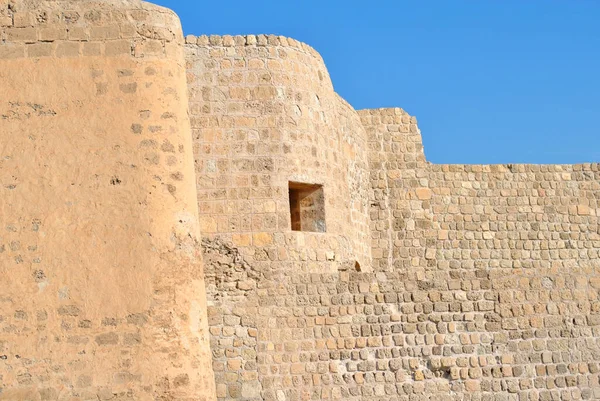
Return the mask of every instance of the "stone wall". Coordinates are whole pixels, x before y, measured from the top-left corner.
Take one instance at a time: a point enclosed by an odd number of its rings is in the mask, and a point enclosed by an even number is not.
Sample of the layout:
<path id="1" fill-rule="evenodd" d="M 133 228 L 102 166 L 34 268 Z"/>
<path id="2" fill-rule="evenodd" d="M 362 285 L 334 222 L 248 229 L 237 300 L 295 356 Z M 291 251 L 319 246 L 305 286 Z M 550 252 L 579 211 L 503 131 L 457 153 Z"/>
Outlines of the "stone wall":
<path id="1" fill-rule="evenodd" d="M 213 400 L 268 401 L 330 400 L 407 401 L 436 400 L 499 401 L 600 399 L 600 165 L 541 166 L 531 165 L 432 165 L 426 161 L 416 119 L 400 109 L 355 110 L 336 94 L 322 59 L 312 48 L 295 40 L 271 35 L 188 37 L 184 40 L 175 14 L 136 0 L 78 1 L 9 0 L 0 7 L 0 87 L 0 133 L 5 137 L 0 148 L 0 361 L 0 400 Z M 309 233 L 292 224 L 289 187 L 323 189 L 303 210 L 313 214 Z"/>
<path id="2" fill-rule="evenodd" d="M 359 113 L 370 137 L 370 161 L 373 168 L 372 185 L 375 200 L 371 216 L 374 239 L 373 255 L 377 271 L 401 274 L 406 288 L 398 295 L 401 326 L 396 329 L 403 336 L 408 355 L 417 358 L 406 372 L 415 385 L 425 382 L 425 395 L 433 398 L 435 385 L 442 385 L 461 399 L 542 399 L 596 399 L 600 396 L 598 386 L 598 334 L 600 330 L 598 303 L 600 253 L 600 164 L 562 166 L 512 165 L 485 166 L 431 165 L 425 162 L 416 121 L 400 109 L 365 110 Z"/>
<path id="3" fill-rule="evenodd" d="M 210 299 L 209 311 L 218 396 L 229 399 L 274 399 L 276 390 L 283 391 L 295 386 L 291 369 L 304 369 L 299 350 L 315 341 L 312 330 L 302 330 L 302 323 L 292 323 L 295 310 L 301 305 L 291 291 L 296 275 L 302 273 L 319 275 L 326 271 L 337 277 L 338 271 L 371 269 L 369 240 L 367 146 L 365 133 L 357 113 L 334 92 L 323 61 L 313 49 L 292 39 L 260 35 L 231 37 L 187 37 L 187 54 L 191 120 L 196 149 L 196 167 L 201 225 L 207 260 L 207 289 Z M 325 233 L 292 231 L 288 189 L 290 182 L 323 185 L 325 197 Z M 307 298 L 313 290 L 305 288 L 302 295 Z"/>
<path id="4" fill-rule="evenodd" d="M 299 234 L 294 236 L 294 243 L 302 238 L 321 243 L 318 254 L 306 255 L 304 244 L 288 244 L 287 251 L 293 259 L 307 261 L 304 270 L 322 271 L 323 265 L 315 262 L 330 261 L 329 271 L 337 271 L 342 260 L 354 259 L 366 267 L 370 266 L 370 248 L 368 244 L 368 177 L 365 135 L 358 116 L 334 91 L 322 59 L 313 49 L 290 39 L 260 35 L 243 37 L 187 37 L 187 54 L 192 126 L 196 149 L 196 166 L 202 230 L 207 237 L 226 237 L 239 247 L 271 245 L 273 234 L 291 231 L 291 222 L 288 189 L 289 182 L 323 185 L 326 205 L 326 231 L 324 235 Z"/>
<path id="5" fill-rule="evenodd" d="M 400 109 L 368 110 L 357 112 L 333 93 L 326 71 L 321 59 L 308 46 L 277 36 L 190 37 L 186 48 L 205 256 L 213 359 L 219 400 L 284 401 L 315 399 L 372 400 L 562 400 L 599 398 L 598 281 L 600 165 L 554 166 L 499 165 L 489 166 L 430 165 L 426 160 L 416 119 Z M 313 183 L 349 183 L 326 192 L 326 214 L 357 212 L 358 216 L 338 226 L 327 221 L 327 235 L 291 231 L 286 182 L 298 179 Z M 363 214 L 368 212 L 370 257 L 362 264 L 358 245 L 340 253 L 324 240 L 338 237 L 328 231 L 332 225 L 356 244 L 364 238 Z M 332 163 L 322 164 L 323 155 L 343 144 L 345 156 L 333 154 Z M 267 157 L 272 168 L 263 174 L 257 161 Z M 272 226 L 262 226 L 263 218 L 273 213 Z M 316 158 L 308 144 L 317 141 Z M 310 103 L 316 92 L 321 104 Z"/>
<path id="6" fill-rule="evenodd" d="M 199 242 L 199 232 L 192 149 L 188 116 L 182 33 L 177 17 L 170 11 L 137 1 L 1 1 L 0 89 L 0 289 L 0 400 L 213 400 L 214 380 L 211 369 L 204 285 Z"/>

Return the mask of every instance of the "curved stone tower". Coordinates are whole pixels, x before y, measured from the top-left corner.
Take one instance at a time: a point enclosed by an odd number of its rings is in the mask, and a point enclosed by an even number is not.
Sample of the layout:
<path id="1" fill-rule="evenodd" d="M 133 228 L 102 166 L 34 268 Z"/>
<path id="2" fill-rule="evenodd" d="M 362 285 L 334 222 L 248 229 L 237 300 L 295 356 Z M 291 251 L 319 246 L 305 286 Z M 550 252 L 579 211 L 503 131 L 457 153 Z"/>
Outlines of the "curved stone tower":
<path id="1" fill-rule="evenodd" d="M 312 280 L 331 283 L 353 271 L 369 272 L 371 268 L 368 138 L 357 111 L 336 94 L 322 58 L 314 49 L 295 40 L 273 35 L 188 37 L 186 49 L 192 132 L 195 146 L 196 168 L 201 227 L 207 263 L 206 276 L 217 392 L 219 399 L 270 400 L 307 396 L 308 386 L 292 383 L 292 376 L 308 375 L 305 356 L 321 347 L 319 338 L 306 321 L 290 323 L 304 307 L 311 308 L 320 298 L 316 285 L 309 284 L 301 299 L 296 299 L 292 291 L 298 285 L 306 287 Z M 313 386 L 321 398 L 329 398 L 330 385 L 321 393 L 320 386 Z"/>
<path id="2" fill-rule="evenodd" d="M 168 10 L 136 0 L 106 1 L 69 1 L 11 0 L 1 2 L 0 25 L 5 42 L 0 45 L 0 225 L 0 363 L 0 400 L 109 399 L 213 400 L 214 384 L 207 332 L 206 304 L 201 257 L 198 250 L 199 228 L 183 54 L 183 40 L 178 17 Z"/>
<path id="3" fill-rule="evenodd" d="M 314 49 L 297 41 L 278 36 L 235 36 L 188 37 L 187 59 L 193 134 L 196 146 L 196 163 L 202 230 L 208 237 L 221 236 L 241 246 L 263 247 L 277 244 L 286 246 L 290 256 L 277 259 L 283 261 L 304 262 L 301 269 L 306 272 L 336 272 L 347 267 L 369 270 L 371 262 L 368 195 L 369 181 L 366 134 L 357 113 L 335 92 L 322 58 Z M 294 216 L 294 191 L 301 197 L 312 190 L 319 190 L 319 199 L 308 199 L 305 203 L 321 203 L 322 210 L 302 210 L 302 216 Z M 312 255 L 302 253 L 308 247 L 315 251 Z M 319 206 L 303 205 L 314 209 Z"/>

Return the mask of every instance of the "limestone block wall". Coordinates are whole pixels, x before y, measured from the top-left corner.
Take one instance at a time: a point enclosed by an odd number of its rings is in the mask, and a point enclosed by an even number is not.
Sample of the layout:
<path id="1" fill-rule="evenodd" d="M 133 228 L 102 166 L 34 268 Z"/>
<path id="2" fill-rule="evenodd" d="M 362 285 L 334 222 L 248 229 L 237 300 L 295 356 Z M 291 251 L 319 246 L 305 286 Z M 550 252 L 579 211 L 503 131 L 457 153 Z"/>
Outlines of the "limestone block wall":
<path id="1" fill-rule="evenodd" d="M 283 156 L 273 156 L 275 166 L 265 179 L 274 190 L 261 193 L 259 202 L 248 191 L 240 196 L 253 199 L 239 210 L 239 189 L 232 179 L 259 183 L 257 165 L 239 159 L 256 159 L 254 147 L 285 147 L 291 137 L 284 134 L 295 126 L 278 105 L 278 96 L 304 87 L 312 78 L 293 79 L 299 68 L 285 45 L 297 48 L 294 41 L 273 36 L 245 37 L 188 37 L 187 55 L 200 209 L 203 227 L 212 351 L 219 399 L 291 401 L 313 399 L 374 400 L 512 400 L 593 399 L 600 398 L 598 332 L 599 166 L 595 164 L 568 166 L 460 166 L 432 165 L 426 161 L 416 119 L 400 109 L 355 111 L 338 97 L 337 125 L 327 133 L 330 139 L 340 132 L 347 132 L 355 143 L 360 167 L 367 157 L 367 168 L 352 168 L 352 190 L 338 193 L 350 200 L 359 199 L 368 215 L 372 264 L 358 272 L 348 263 L 354 251 L 328 261 L 329 246 L 323 234 L 293 232 L 289 224 L 286 182 L 316 175 L 324 173 L 337 180 L 336 164 L 322 166 L 307 156 L 302 144 Z M 262 225 L 239 230 L 236 217 L 273 200 L 272 213 L 281 215 L 281 224 L 265 232 Z M 278 64 L 277 57 L 286 60 L 284 70 L 266 71 L 263 82 L 289 82 L 276 88 L 271 97 L 256 98 L 258 77 L 252 68 Z M 276 115 L 275 131 L 285 133 L 272 140 L 259 120 Z M 310 136 L 322 129 L 317 121 L 299 122 Z M 319 168 L 297 177 L 291 167 L 311 165 Z M 236 120 L 251 107 L 261 111 Z M 314 86 L 320 100 L 329 96 Z M 232 98 L 242 87 L 242 99 Z M 343 201 L 332 200 L 346 209 Z"/>
<path id="2" fill-rule="evenodd" d="M 481 268 L 526 269 L 551 268 L 569 261 L 568 270 L 581 265 L 594 265 L 598 257 L 599 223 L 599 164 L 565 165 L 497 165 L 493 166 L 465 165 L 433 165 L 425 162 L 416 121 L 400 109 L 362 110 L 361 116 L 370 136 L 372 166 L 377 167 L 371 176 L 374 197 L 381 199 L 372 212 L 372 229 L 378 240 L 374 242 L 375 256 L 381 260 L 377 270 L 410 270 L 424 273 L 437 263 L 443 263 L 444 270 Z M 466 261 L 452 266 L 445 266 L 453 259 Z M 392 258 L 385 258 L 385 248 L 391 249 Z"/>
<path id="3" fill-rule="evenodd" d="M 352 260 L 368 268 L 370 264 L 370 248 L 368 244 L 368 193 L 363 189 L 368 187 L 366 143 L 366 135 L 354 110 L 335 94 L 322 59 L 314 50 L 293 40 L 274 36 L 250 36 L 244 37 L 188 37 L 187 54 L 192 126 L 196 149 L 197 174 L 202 231 L 210 237 L 224 234 L 240 246 L 262 246 L 271 244 L 273 234 L 290 231 L 291 226 L 288 182 L 323 185 L 325 196 L 325 234 L 295 234 L 287 248 L 293 260 L 307 261 L 305 270 L 323 271 L 323 262 L 332 262 L 328 268 L 335 272 L 342 263 Z M 321 244 L 318 254 L 307 255 L 292 247 L 299 241 L 303 250 L 303 240 Z"/>
<path id="4" fill-rule="evenodd" d="M 493 166 L 433 165 L 426 161 L 416 119 L 401 109 L 355 110 L 336 94 L 322 59 L 313 49 L 292 39 L 268 35 L 187 37 L 185 43 L 173 12 L 135 0 L 84 1 L 9 0 L 0 4 L 0 89 L 0 337 L 0 400 L 191 400 L 298 401 L 302 400 L 399 401 L 443 400 L 496 401 L 600 399 L 600 164 L 562 166 L 506 165 Z M 288 183 L 322 186 L 325 232 L 293 231 Z"/>
<path id="5" fill-rule="evenodd" d="M 421 137 L 416 119 L 401 109 L 390 109 L 368 110 L 359 111 L 361 122 L 368 132 L 369 160 L 371 185 L 370 190 L 370 217 L 372 241 L 372 257 L 374 271 L 389 271 L 399 261 L 407 261 L 411 255 L 405 252 L 410 248 L 419 248 L 420 244 L 412 244 L 409 237 L 405 243 L 403 236 L 407 228 L 414 231 L 416 227 L 425 228 L 431 221 L 424 208 L 415 207 L 414 215 L 406 216 L 406 207 L 402 208 L 398 205 L 399 199 L 406 199 L 409 206 L 412 199 L 420 200 L 417 195 L 429 198 L 428 189 L 421 190 L 427 181 L 427 173 L 429 166 L 425 158 Z M 411 197 L 405 195 L 412 188 Z M 422 186 L 418 184 L 425 180 Z"/>
<path id="6" fill-rule="evenodd" d="M 427 396 L 431 396 L 434 388 L 445 377 L 449 380 L 450 390 L 470 399 L 598 399 L 598 285 L 600 262 L 600 208 L 600 164 L 562 166 L 510 165 L 487 166 L 432 165 L 425 162 L 415 120 L 399 109 L 359 111 L 369 135 L 371 165 L 378 168 L 371 176 L 374 196 L 372 216 L 374 266 L 388 277 L 405 276 L 407 292 L 398 295 L 401 327 L 396 330 L 407 341 L 415 331 L 421 334 L 404 343 L 410 355 L 417 357 L 409 373 L 416 384 L 424 380 Z"/>
<path id="7" fill-rule="evenodd" d="M 337 277 L 339 270 L 370 270 L 369 186 L 366 133 L 356 112 L 335 93 L 321 57 L 311 48 L 294 40 L 273 36 L 188 37 L 186 45 L 191 118 L 195 148 L 200 218 L 207 262 L 207 285 L 217 394 L 223 399 L 263 400 L 297 392 L 299 375 L 308 375 L 312 368 L 300 349 L 316 349 L 315 331 L 304 322 L 304 307 L 311 307 L 317 294 L 304 283 L 301 295 L 294 292 L 299 273 L 319 276 L 325 271 Z M 325 201 L 325 233 L 292 231 L 288 182 L 323 185 Z"/>
<path id="8" fill-rule="evenodd" d="M 184 400 L 214 400 L 214 383 L 210 355 L 198 220 L 191 137 L 189 131 L 182 34 L 177 16 L 167 10 L 137 1 L 1 1 L 0 28 L 3 40 L 0 52 L 0 289 L 0 400 Z"/>

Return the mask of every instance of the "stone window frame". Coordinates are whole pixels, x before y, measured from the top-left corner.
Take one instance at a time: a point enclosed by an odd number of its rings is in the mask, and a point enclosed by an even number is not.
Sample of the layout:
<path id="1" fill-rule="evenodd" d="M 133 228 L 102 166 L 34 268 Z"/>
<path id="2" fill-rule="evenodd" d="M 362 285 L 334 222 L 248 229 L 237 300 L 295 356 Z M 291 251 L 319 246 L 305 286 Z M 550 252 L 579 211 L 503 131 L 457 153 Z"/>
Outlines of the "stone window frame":
<path id="1" fill-rule="evenodd" d="M 291 230 L 297 232 L 308 232 L 327 233 L 326 225 L 325 190 L 323 184 L 294 181 L 288 181 L 288 195 L 290 215 Z M 302 204 L 303 200 L 305 203 L 304 207 Z"/>

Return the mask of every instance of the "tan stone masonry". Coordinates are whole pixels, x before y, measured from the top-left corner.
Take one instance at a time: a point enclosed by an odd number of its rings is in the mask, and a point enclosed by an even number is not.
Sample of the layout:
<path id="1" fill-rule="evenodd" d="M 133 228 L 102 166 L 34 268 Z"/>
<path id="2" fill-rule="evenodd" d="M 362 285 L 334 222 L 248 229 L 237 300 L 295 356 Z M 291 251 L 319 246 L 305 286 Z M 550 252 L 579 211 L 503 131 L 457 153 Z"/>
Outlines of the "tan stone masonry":
<path id="1" fill-rule="evenodd" d="M 320 57 L 309 46 L 274 35 L 187 37 L 188 79 L 206 263 L 213 359 L 219 400 L 294 400 L 317 399 L 370 400 L 511 400 L 598 399 L 598 390 L 598 278 L 600 239 L 599 215 L 600 165 L 594 164 L 567 166 L 510 165 L 486 166 L 434 165 L 426 161 L 416 119 L 400 109 L 363 110 L 358 113 L 334 95 Z M 351 152 L 353 160 L 368 160 L 362 165 L 342 170 L 351 176 L 322 180 L 327 198 L 328 186 L 368 174 L 370 185 L 361 180 L 349 183 L 350 195 L 359 200 L 345 205 L 334 197 L 349 198 L 339 189 L 326 202 L 326 213 L 350 214 L 352 204 L 368 206 L 371 258 L 355 272 L 356 249 L 339 254 L 325 235 L 290 231 L 286 192 L 272 189 L 256 197 L 239 189 L 256 177 L 258 185 L 288 182 L 290 165 L 303 172 L 307 183 L 320 181 L 310 176 L 335 172 L 324 155 L 311 160 L 305 151 L 293 151 L 279 163 L 278 151 L 319 142 L 311 136 L 323 131 L 320 121 L 332 132 L 359 145 Z M 252 223 L 265 209 L 254 206 L 275 200 L 277 206 L 269 211 L 284 213 L 266 234 L 262 225 L 227 224 L 238 218 Z M 273 167 L 265 176 L 246 158 L 273 157 Z M 337 118 L 309 103 L 315 96 L 330 107 L 338 101 Z M 361 232 L 360 220 L 349 220 L 341 233 Z M 318 145 L 318 153 L 336 147 Z M 303 122 L 307 110 L 312 121 Z M 247 167 L 236 171 L 238 163 Z"/>
<path id="2" fill-rule="evenodd" d="M 200 237 L 182 47 L 182 35 L 177 17 L 170 11 L 138 1 L 2 1 L 2 43 L 0 47 L 0 281 L 0 400 L 214 400 L 214 377 L 211 369 L 202 260 L 199 250 Z"/>
<path id="3" fill-rule="evenodd" d="M 177 16 L 168 10 L 136 0 L 0 0 L 0 379 L 0 400 L 86 400 L 393 401 L 452 400 L 483 401 L 600 400 L 600 165 L 437 165 L 427 162 L 416 118 L 399 108 L 356 111 L 336 93 L 322 57 L 309 46 L 289 38 L 272 35 L 183 37 Z"/>

